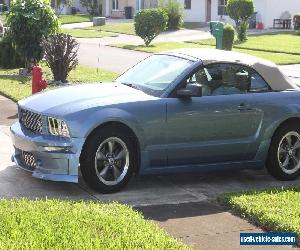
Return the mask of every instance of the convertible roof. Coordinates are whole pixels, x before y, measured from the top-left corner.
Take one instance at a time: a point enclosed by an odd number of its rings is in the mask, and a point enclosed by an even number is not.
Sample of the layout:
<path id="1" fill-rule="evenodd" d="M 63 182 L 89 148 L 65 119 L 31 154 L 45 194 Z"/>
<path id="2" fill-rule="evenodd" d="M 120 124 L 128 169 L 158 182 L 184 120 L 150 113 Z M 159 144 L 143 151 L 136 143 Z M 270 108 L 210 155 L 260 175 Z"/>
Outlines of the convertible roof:
<path id="1" fill-rule="evenodd" d="M 295 84 L 285 75 L 281 71 L 275 64 L 269 61 L 255 57 L 250 55 L 237 52 L 213 49 L 203 48 L 192 48 L 188 49 L 180 49 L 174 50 L 167 52 L 167 54 L 187 57 L 202 61 L 204 65 L 218 62 L 229 63 L 237 63 L 245 65 L 251 67 L 257 71 L 269 84 L 272 89 L 279 91 L 289 89 L 299 89 L 299 87 Z"/>

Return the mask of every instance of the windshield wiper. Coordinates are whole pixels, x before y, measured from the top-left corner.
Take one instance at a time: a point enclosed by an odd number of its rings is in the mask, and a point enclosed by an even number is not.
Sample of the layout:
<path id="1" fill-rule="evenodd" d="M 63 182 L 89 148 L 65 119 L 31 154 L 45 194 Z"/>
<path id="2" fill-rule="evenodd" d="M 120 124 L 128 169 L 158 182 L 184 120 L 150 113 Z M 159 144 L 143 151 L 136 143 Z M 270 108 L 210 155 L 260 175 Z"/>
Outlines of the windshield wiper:
<path id="1" fill-rule="evenodd" d="M 139 90 L 141 89 L 137 86 L 131 83 L 123 83 L 122 81 L 121 85 L 122 84 L 135 89 Z"/>

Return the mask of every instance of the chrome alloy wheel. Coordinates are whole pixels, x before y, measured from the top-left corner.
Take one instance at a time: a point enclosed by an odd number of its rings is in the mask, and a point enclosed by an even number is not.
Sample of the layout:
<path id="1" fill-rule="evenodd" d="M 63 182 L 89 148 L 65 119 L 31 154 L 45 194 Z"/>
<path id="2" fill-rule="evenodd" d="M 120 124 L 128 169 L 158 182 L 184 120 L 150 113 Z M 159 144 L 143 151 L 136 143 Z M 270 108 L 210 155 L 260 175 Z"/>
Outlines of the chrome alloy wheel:
<path id="1" fill-rule="evenodd" d="M 280 168 L 284 171 L 284 173 L 291 175 L 298 171 L 300 167 L 300 137 L 299 133 L 294 131 L 291 131 L 284 135 L 279 144 L 278 150 L 277 152 L 277 156 Z"/>
<path id="2" fill-rule="evenodd" d="M 95 167 L 96 173 L 100 181 L 106 185 L 111 186 L 116 185 L 122 181 L 126 175 L 128 171 L 129 165 L 129 152 L 127 147 L 125 143 L 120 139 L 116 137 L 110 137 L 103 141 L 98 148 L 96 152 L 95 161 Z"/>

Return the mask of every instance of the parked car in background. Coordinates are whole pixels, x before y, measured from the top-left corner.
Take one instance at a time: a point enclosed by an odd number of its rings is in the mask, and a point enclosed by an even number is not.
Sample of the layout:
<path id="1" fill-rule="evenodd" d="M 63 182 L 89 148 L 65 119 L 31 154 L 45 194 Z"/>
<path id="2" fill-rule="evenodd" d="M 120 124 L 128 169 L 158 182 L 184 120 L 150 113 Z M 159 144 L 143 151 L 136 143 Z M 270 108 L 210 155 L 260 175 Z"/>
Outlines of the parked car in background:
<path id="1" fill-rule="evenodd" d="M 273 63 L 240 53 L 209 49 L 183 49 L 153 55 L 138 64 L 119 77 L 115 82 L 66 87 L 37 94 L 19 102 L 19 120 L 10 128 L 15 151 L 13 159 L 17 165 L 31 172 L 35 177 L 47 180 L 77 182 L 80 168 L 83 178 L 93 188 L 104 193 L 116 192 L 124 187 L 134 173 L 144 174 L 159 174 L 215 170 L 223 168 L 251 168 L 260 169 L 265 166 L 272 175 L 281 180 L 292 180 L 299 176 L 300 170 L 300 96 L 299 87 L 290 81 Z"/>

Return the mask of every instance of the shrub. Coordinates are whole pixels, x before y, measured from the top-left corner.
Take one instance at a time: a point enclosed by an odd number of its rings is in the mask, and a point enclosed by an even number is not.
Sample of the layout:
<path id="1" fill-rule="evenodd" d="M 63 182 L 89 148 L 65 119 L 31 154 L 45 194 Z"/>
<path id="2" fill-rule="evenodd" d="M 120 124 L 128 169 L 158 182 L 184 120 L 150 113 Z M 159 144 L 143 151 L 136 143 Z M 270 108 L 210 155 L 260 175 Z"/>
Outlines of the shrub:
<path id="1" fill-rule="evenodd" d="M 254 7 L 253 0 L 228 0 L 226 8 L 228 15 L 234 20 L 236 24 L 236 28 L 238 35 L 239 42 L 240 41 L 245 41 L 247 38 L 247 32 L 249 20 L 253 14 L 254 12 Z"/>
<path id="2" fill-rule="evenodd" d="M 240 25 L 237 29 L 237 34 L 238 40 L 242 42 L 247 40 L 247 32 L 249 25 L 248 21 L 242 21 Z"/>
<path id="3" fill-rule="evenodd" d="M 87 12 L 92 16 L 94 16 L 98 15 L 98 1 L 96 0 L 80 0 L 81 5 L 86 8 Z"/>
<path id="4" fill-rule="evenodd" d="M 159 9 L 144 9 L 136 14 L 135 19 L 135 31 L 137 35 L 141 37 L 144 41 L 146 46 L 150 46 L 149 45 L 154 38 L 161 32 L 165 30 L 167 26 L 167 23 L 168 19 L 167 15 L 163 10 Z"/>
<path id="5" fill-rule="evenodd" d="M 57 0 L 55 1 L 56 7 L 55 5 L 56 15 L 59 17 L 64 9 L 66 7 L 67 7 L 71 8 L 73 5 L 73 0 Z"/>
<path id="6" fill-rule="evenodd" d="M 47 64 L 53 73 L 54 81 L 59 81 L 64 83 L 67 82 L 67 78 L 71 70 L 75 69 L 78 64 L 78 59 L 77 55 L 79 47 L 79 44 L 76 39 L 72 38 L 71 36 L 66 34 L 61 33 L 59 34 L 51 35 L 46 39 L 42 41 L 42 45 L 44 52 L 44 56 Z"/>
<path id="7" fill-rule="evenodd" d="M 5 68 L 13 68 L 22 67 L 24 64 L 24 62 L 20 56 L 17 52 L 15 46 L 11 37 L 9 33 L 7 31 L 4 36 L 0 42 L 0 67 Z"/>
<path id="8" fill-rule="evenodd" d="M 12 4 L 9 12 L 7 18 L 7 23 L 10 28 L 11 36 L 16 46 L 18 52 L 24 60 L 26 64 L 26 67 L 30 67 L 30 64 L 34 64 L 38 62 L 42 57 L 42 49 L 40 46 L 41 41 L 43 37 L 47 37 L 48 35 L 56 32 L 59 27 L 59 23 L 57 18 L 53 10 L 50 5 L 48 0 L 17 0 L 11 2 Z"/>
<path id="9" fill-rule="evenodd" d="M 182 26 L 183 22 L 183 7 L 181 3 L 179 1 L 175 0 L 161 0 L 160 3 L 160 7 L 167 13 L 168 17 L 168 21 L 167 26 L 169 31 L 170 30 L 178 29 Z"/>
<path id="10" fill-rule="evenodd" d="M 296 14 L 293 19 L 294 24 L 294 28 L 298 33 L 300 36 L 300 13 L 298 14 Z"/>
<path id="11" fill-rule="evenodd" d="M 223 45 L 223 50 L 227 50 L 231 51 L 233 46 L 234 38 L 234 29 L 232 25 L 228 24 L 226 24 L 225 26 L 224 24 L 223 39 L 222 43 Z"/>

